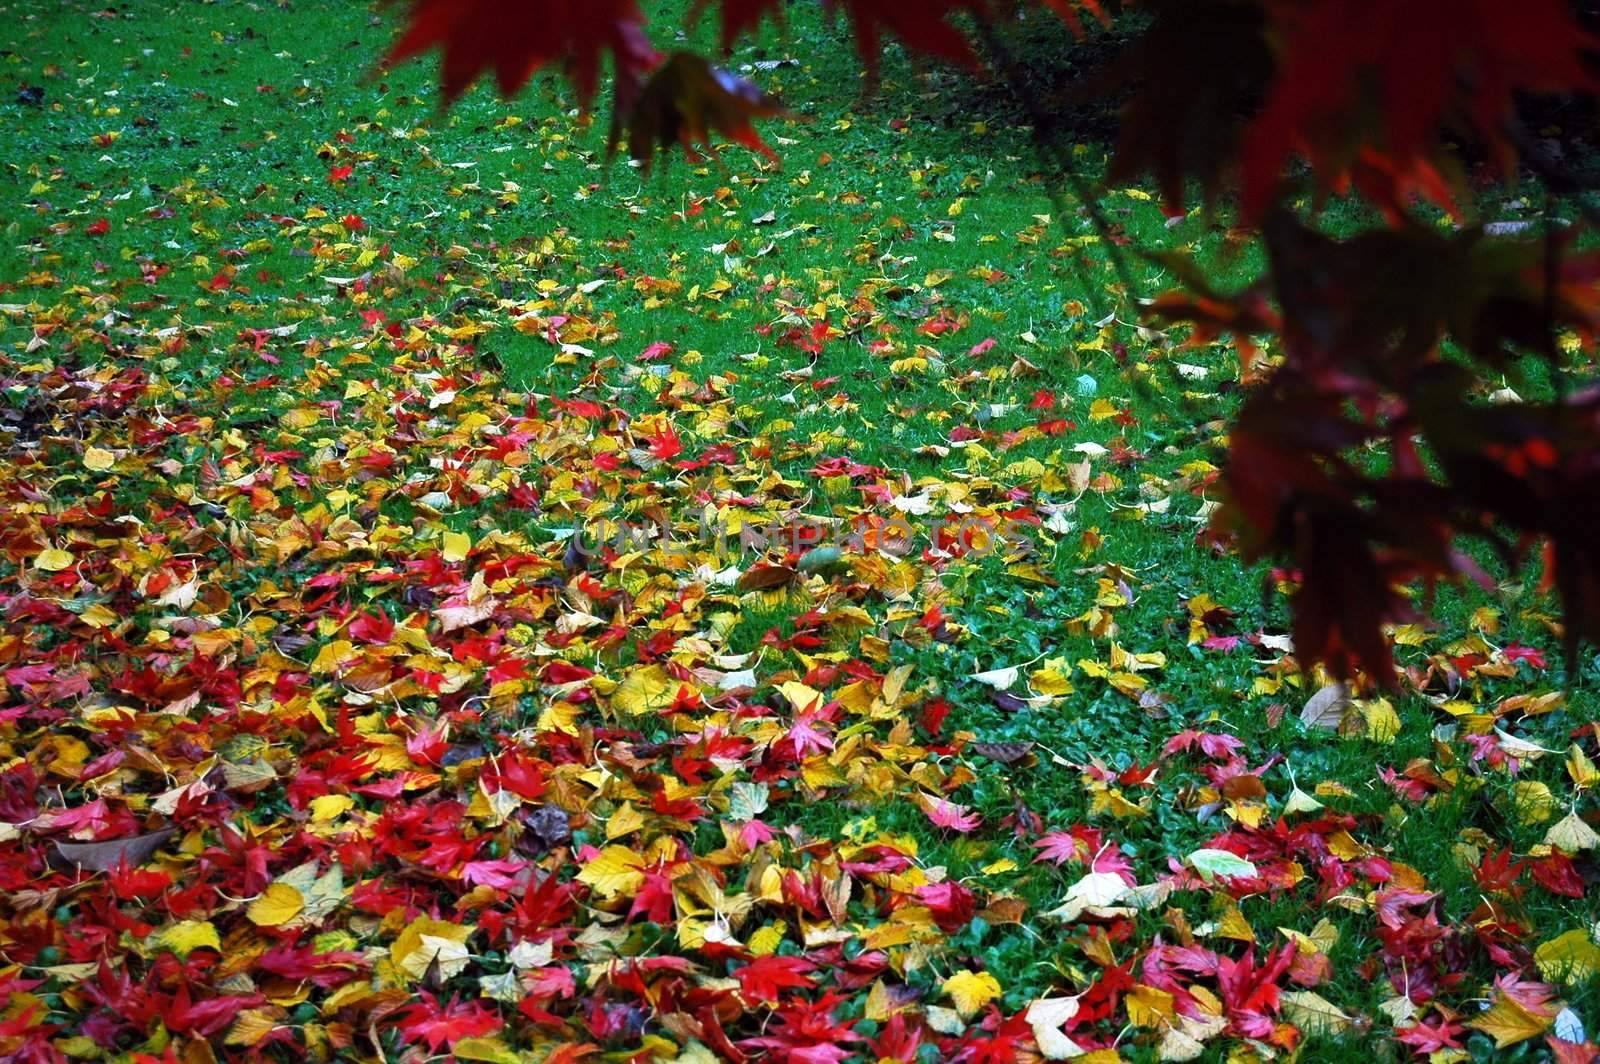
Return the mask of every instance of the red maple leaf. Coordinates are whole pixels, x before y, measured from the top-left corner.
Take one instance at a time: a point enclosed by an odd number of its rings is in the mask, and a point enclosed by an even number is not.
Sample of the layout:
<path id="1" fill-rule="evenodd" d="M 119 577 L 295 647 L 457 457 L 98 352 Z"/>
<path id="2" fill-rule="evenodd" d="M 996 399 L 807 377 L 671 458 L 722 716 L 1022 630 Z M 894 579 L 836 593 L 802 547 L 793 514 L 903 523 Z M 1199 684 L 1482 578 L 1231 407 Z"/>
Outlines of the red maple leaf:
<path id="1" fill-rule="evenodd" d="M 950 880 L 938 883 L 926 884 L 915 889 L 913 896 L 919 903 L 927 907 L 936 924 L 948 934 L 954 933 L 969 923 L 975 911 L 975 898 L 973 892 L 959 883 Z"/>
<path id="2" fill-rule="evenodd" d="M 649 453 L 659 459 L 666 461 L 682 453 L 682 439 L 670 423 L 664 423 L 650 438 Z"/>
<path id="3" fill-rule="evenodd" d="M 1316 0 L 1310 3 L 1277 1 L 1266 5 L 1283 49 L 1272 94 L 1246 135 L 1242 153 L 1244 202 L 1248 213 L 1259 218 L 1275 194 L 1281 167 L 1291 151 L 1305 150 L 1324 188 L 1336 188 L 1355 178 L 1371 199 L 1398 206 L 1412 189 L 1440 198 L 1441 183 L 1430 159 L 1447 121 L 1466 126 L 1505 161 L 1511 152 L 1506 131 L 1519 92 L 1593 91 L 1597 83 L 1583 60 L 1600 42 L 1579 30 L 1564 0 L 1530 0 L 1512 5 L 1501 0 Z M 1382 116 L 1378 129 L 1360 125 L 1371 115 Z"/>
<path id="4" fill-rule="evenodd" d="M 775 1019 L 765 1035 L 744 1040 L 739 1046 L 767 1050 L 774 1064 L 838 1064 L 854 1055 L 850 1045 L 863 1039 L 851 1029 L 850 1023 L 842 1023 L 834 1018 L 834 1011 L 844 1000 L 840 994 L 828 993 L 814 1002 L 793 1001 L 776 1010 Z"/>
<path id="5" fill-rule="evenodd" d="M 444 53 L 441 75 L 446 102 L 452 102 L 483 74 L 493 70 L 500 94 L 508 98 L 522 88 L 535 72 L 552 63 L 564 63 L 585 105 L 594 98 L 603 57 L 610 52 L 620 78 L 632 81 L 659 60 L 644 33 L 644 18 L 636 0 L 590 0 L 582 4 L 558 0 L 411 0 L 407 26 L 386 57 L 388 63 L 400 62 L 439 47 Z"/>
<path id="6" fill-rule="evenodd" d="M 500 1029 L 502 1022 L 497 1014 L 474 1001 L 461 1002 L 458 996 L 453 996 L 447 1004 L 441 1005 L 437 997 L 426 991 L 421 991 L 421 1000 L 398 1013 L 399 1029 L 408 1041 L 423 1041 L 434 1054 L 443 1046 L 453 1046 L 463 1038 L 485 1036 Z"/>
<path id="7" fill-rule="evenodd" d="M 921 803 L 930 822 L 939 827 L 965 834 L 977 828 L 983 822 L 980 815 L 964 806 L 938 797 L 926 796 Z"/>
<path id="8" fill-rule="evenodd" d="M 802 957 L 770 955 L 757 958 L 733 973 L 739 982 L 742 996 L 751 1004 L 761 1003 L 772 1004 L 779 1001 L 784 989 L 810 988 L 813 984 L 808 974 L 816 969 L 816 965 Z"/>
<path id="9" fill-rule="evenodd" d="M 1419 1021 L 1408 1027 L 1396 1030 L 1396 1040 L 1411 1047 L 1419 1057 L 1444 1049 L 1460 1049 L 1463 1045 L 1456 1039 L 1467 1032 L 1465 1027 L 1441 1016 L 1431 1024 Z"/>

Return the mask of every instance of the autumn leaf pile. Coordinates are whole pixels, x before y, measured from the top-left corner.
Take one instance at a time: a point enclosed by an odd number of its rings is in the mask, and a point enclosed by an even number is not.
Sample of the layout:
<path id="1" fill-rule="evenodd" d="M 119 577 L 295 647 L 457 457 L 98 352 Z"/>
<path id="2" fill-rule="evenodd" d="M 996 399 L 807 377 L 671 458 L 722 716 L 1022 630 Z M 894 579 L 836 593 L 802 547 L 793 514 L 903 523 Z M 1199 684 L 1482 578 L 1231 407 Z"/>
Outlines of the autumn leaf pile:
<path id="1" fill-rule="evenodd" d="M 586 246 L 565 230 L 455 244 L 348 206 L 387 152 L 434 171 L 406 133 L 355 124 L 305 153 L 316 193 L 259 212 L 216 184 L 191 178 L 134 207 L 85 197 L 62 173 L 32 174 L 53 245 L 97 249 L 171 223 L 205 241 L 205 252 L 125 256 L 112 269 L 37 260 L 0 277 L 0 500 L 0 1056 L 23 1061 L 316 1060 L 931 1062 L 1338 1059 L 1341 1053 L 1456 1061 L 1508 1049 L 1569 1064 L 1598 1058 L 1600 737 L 1590 688 L 1564 691 L 1548 674 L 1559 629 L 1548 596 L 1524 587 L 1459 610 L 1459 628 L 1388 627 L 1404 690 L 1366 698 L 1297 663 L 1281 605 L 1297 577 L 1279 572 L 1273 608 L 1238 597 L 1240 565 L 1201 536 L 1217 468 L 1193 450 L 1146 445 L 1138 429 L 1180 391 L 1215 417 L 1237 362 L 1073 309 L 1078 364 L 1070 374 L 1025 323 L 992 316 L 930 264 L 844 291 L 780 262 L 808 229 L 730 247 L 743 193 L 699 175 L 693 197 L 631 207 L 719 247 L 702 276 L 677 261 L 620 266 L 629 248 Z M 613 308 L 635 296 L 666 318 L 714 291 L 709 318 L 770 354 L 711 364 L 688 340 L 622 331 Z M 896 381 L 943 376 L 950 412 L 894 406 L 867 427 L 857 385 L 812 372 L 824 352 Z M 807 521 L 837 530 L 843 548 L 737 550 L 712 539 Z M 918 472 L 861 455 L 860 435 L 935 424 Z M 1030 217 L 994 255 L 1071 257 L 1082 251 Z M 922 196 L 907 205 L 937 251 L 965 202 Z M 1018 536 L 1001 549 L 937 531 L 949 513 Z M 449 181 L 449 197 L 511 211 L 521 190 Z M 548 370 L 516 379 L 496 354 L 514 342 L 543 353 Z M 584 132 L 563 116 L 538 127 L 552 160 Z M 635 539 L 579 549 L 604 526 L 642 531 Z M 170 271 L 184 278 L 176 298 L 150 294 Z M 1006 270 L 986 265 L 967 278 L 1004 287 Z"/>

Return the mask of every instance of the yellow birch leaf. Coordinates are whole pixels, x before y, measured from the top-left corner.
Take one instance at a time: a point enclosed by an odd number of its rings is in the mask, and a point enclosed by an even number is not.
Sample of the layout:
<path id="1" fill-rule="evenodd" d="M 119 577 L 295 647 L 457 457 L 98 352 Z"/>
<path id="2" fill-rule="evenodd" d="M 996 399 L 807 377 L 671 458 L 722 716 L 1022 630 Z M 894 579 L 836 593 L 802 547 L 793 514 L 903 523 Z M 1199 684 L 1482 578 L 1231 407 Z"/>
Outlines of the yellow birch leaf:
<path id="1" fill-rule="evenodd" d="M 822 695 L 811 687 L 797 681 L 787 681 L 779 686 L 779 690 L 790 703 L 796 712 L 803 713 L 819 707 L 823 701 Z"/>
<path id="2" fill-rule="evenodd" d="M 1557 806 L 1552 793 L 1547 785 L 1538 781 L 1522 781 L 1513 785 L 1513 810 L 1519 822 L 1525 825 L 1539 824 L 1551 818 Z"/>
<path id="3" fill-rule="evenodd" d="M 1594 786 L 1600 782 L 1600 770 L 1577 744 L 1572 744 L 1568 749 L 1566 764 L 1568 772 L 1577 787 L 1581 788 Z"/>
<path id="4" fill-rule="evenodd" d="M 1575 929 L 1564 933 L 1538 946 L 1534 952 L 1534 958 L 1543 978 L 1551 982 L 1581 983 L 1600 973 L 1600 948 L 1585 929 Z"/>
<path id="5" fill-rule="evenodd" d="M 634 669 L 627 674 L 611 696 L 611 706 L 619 712 L 636 716 L 654 712 L 670 705 L 676 697 L 679 685 L 659 664 Z"/>
<path id="6" fill-rule="evenodd" d="M 437 962 L 440 976 L 447 979 L 459 973 L 466 967 L 469 957 L 465 944 L 475 929 L 472 925 L 459 925 L 427 917 L 419 917 L 408 925 L 396 938 L 390 949 L 390 956 L 399 970 L 413 979 L 421 979 L 431 965 Z"/>
<path id="7" fill-rule="evenodd" d="M 57 548 L 49 548 L 35 556 L 34 565 L 39 570 L 49 572 L 58 572 L 70 568 L 74 563 L 74 556 L 68 551 Z"/>
<path id="8" fill-rule="evenodd" d="M 1176 1019 L 1173 994 L 1142 984 L 1135 987 L 1125 999 L 1130 1023 L 1137 1027 L 1155 1029 L 1170 1026 Z"/>
<path id="9" fill-rule="evenodd" d="M 117 614 L 102 604 L 95 603 L 81 613 L 80 618 L 83 622 L 93 627 L 101 629 L 108 628 L 118 623 L 121 619 Z"/>
<path id="10" fill-rule="evenodd" d="M 1596 833 L 1574 810 L 1549 828 L 1543 841 L 1548 845 L 1556 847 L 1569 854 L 1573 854 L 1600 846 L 1600 833 Z"/>
<path id="11" fill-rule="evenodd" d="M 646 823 L 644 815 L 630 802 L 624 802 L 611 816 L 606 823 L 606 837 L 608 841 L 623 837 L 644 827 Z"/>
<path id="12" fill-rule="evenodd" d="M 1513 998 L 1502 995 L 1489 1010 L 1466 1022 L 1466 1026 L 1482 1031 L 1495 1039 L 1496 1049 L 1503 1049 L 1509 1046 L 1542 1035 L 1553 1020 L 1535 1015 Z"/>
<path id="13" fill-rule="evenodd" d="M 246 1009 L 240 1013 L 223 1040 L 226 1045 L 253 1046 L 278 1026 L 280 1019 L 266 1008 Z"/>
<path id="14" fill-rule="evenodd" d="M 751 953 L 757 956 L 767 956 L 775 952 L 782 942 L 786 931 L 786 924 L 780 923 L 763 926 L 750 936 L 747 943 L 747 947 Z"/>
<path id="15" fill-rule="evenodd" d="M 578 723 L 581 713 L 580 707 L 572 703 L 563 701 L 550 702 L 545 706 L 536 725 L 536 730 L 542 732 L 559 732 L 572 736 L 580 735 Z"/>
<path id="16" fill-rule="evenodd" d="M 1364 703 L 1361 707 L 1365 718 L 1367 739 L 1381 743 L 1393 743 L 1401 730 L 1401 722 L 1391 702 L 1386 699 L 1380 698 Z"/>
<path id="17" fill-rule="evenodd" d="M 204 921 L 187 920 L 175 924 L 163 930 L 157 938 L 157 944 L 185 958 L 193 950 L 199 948 L 208 948 L 220 951 L 220 941 L 217 931 L 211 923 Z"/>
<path id="18" fill-rule="evenodd" d="M 645 864 L 644 857 L 625 846 L 611 845 L 606 847 L 580 870 L 576 878 L 591 887 L 604 898 L 608 899 L 634 892 L 643 884 L 644 878 L 642 870 Z"/>
<path id="19" fill-rule="evenodd" d="M 1351 1030 L 1353 1023 L 1352 1017 L 1313 991 L 1294 991 L 1282 994 L 1283 1017 L 1307 1035 L 1327 1037 L 1341 1035 Z"/>
<path id="20" fill-rule="evenodd" d="M 466 1037 L 458 1040 L 450 1045 L 450 1054 L 459 1060 L 486 1062 L 488 1064 L 518 1064 L 523 1058 L 499 1039 L 491 1037 Z"/>
<path id="21" fill-rule="evenodd" d="M 276 927 L 285 924 L 301 912 L 305 904 L 304 896 L 293 886 L 279 881 L 268 885 L 263 894 L 252 902 L 247 910 L 246 916 L 258 926 Z"/>

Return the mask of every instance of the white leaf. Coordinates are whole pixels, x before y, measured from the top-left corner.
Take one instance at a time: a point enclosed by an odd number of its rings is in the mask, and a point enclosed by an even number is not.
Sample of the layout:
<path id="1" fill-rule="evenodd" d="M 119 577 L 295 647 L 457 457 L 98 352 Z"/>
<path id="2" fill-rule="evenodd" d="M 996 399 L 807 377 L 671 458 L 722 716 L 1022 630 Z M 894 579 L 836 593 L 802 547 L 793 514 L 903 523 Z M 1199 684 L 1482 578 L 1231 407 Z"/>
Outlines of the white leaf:
<path id="1" fill-rule="evenodd" d="M 1032 1003 L 1027 1010 L 1026 1019 L 1033 1031 L 1035 1042 L 1042 1055 L 1049 1060 L 1061 1060 L 1074 1058 L 1083 1054 L 1084 1050 L 1069 1038 L 1061 1028 L 1064 1024 L 1075 1016 L 1079 1010 L 1079 1001 L 1077 997 L 1056 997 L 1040 999 Z"/>
<path id="2" fill-rule="evenodd" d="M 1129 892 L 1128 886 L 1120 876 L 1112 873 L 1090 873 L 1079 880 L 1071 887 L 1061 905 L 1046 914 L 1066 922 L 1074 921 L 1087 909 L 1106 909 L 1113 906 Z"/>
<path id="3" fill-rule="evenodd" d="M 1494 730 L 1503 750 L 1519 758 L 1530 759 L 1544 753 L 1560 753 L 1560 751 L 1544 748 L 1526 740 L 1513 736 L 1497 726 Z"/>
<path id="4" fill-rule="evenodd" d="M 1569 1006 L 1559 1012 L 1554 1020 L 1553 1029 L 1554 1038 L 1572 1044 L 1582 1044 L 1585 1040 L 1585 1030 L 1581 1019 Z"/>
<path id="5" fill-rule="evenodd" d="M 1253 863 L 1225 850 L 1206 848 L 1201 848 L 1188 855 L 1186 862 L 1198 872 L 1207 883 L 1213 883 L 1217 877 L 1228 877 L 1249 878 L 1257 875 L 1257 868 Z"/>
<path id="6" fill-rule="evenodd" d="M 971 674 L 971 678 L 989 686 L 998 691 L 1005 691 L 1017 683 L 1020 675 L 1018 665 L 1013 667 L 996 669 Z"/>

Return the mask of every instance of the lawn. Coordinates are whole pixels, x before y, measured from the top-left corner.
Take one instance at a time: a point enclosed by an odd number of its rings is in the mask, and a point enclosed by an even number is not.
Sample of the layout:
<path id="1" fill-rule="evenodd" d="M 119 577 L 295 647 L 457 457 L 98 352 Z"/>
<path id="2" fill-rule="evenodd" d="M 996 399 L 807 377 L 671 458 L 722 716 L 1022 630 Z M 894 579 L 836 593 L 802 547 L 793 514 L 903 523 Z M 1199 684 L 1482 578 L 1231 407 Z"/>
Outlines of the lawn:
<path id="1" fill-rule="evenodd" d="M 1352 700 L 1297 665 L 1287 631 L 1292 575 L 1242 563 L 1206 533 L 1227 421 L 1242 387 L 1237 351 L 1140 326 L 1136 301 L 1175 282 L 1139 249 L 1183 250 L 1239 280 L 1257 255 L 1218 217 L 1166 218 L 1148 187 L 1101 187 L 1107 145 L 1087 138 L 1070 152 L 1112 228 L 1109 242 L 1055 182 L 999 89 L 889 53 L 872 95 L 837 29 L 800 13 L 729 59 L 802 114 L 763 125 L 782 167 L 732 148 L 717 162 L 607 163 L 604 110 L 591 122 L 562 82 L 541 82 L 508 104 L 479 89 L 443 112 L 429 63 L 375 72 L 394 17 L 363 3 L 0 2 L 4 29 L 0 402 L 0 609 L 0 1054 L 22 1059 L 678 1060 L 1190 1060 L 1552 1059 L 1600 1028 L 1595 656 L 1565 675 L 1556 606 L 1534 566 L 1485 589 L 1440 588 L 1422 620 L 1393 631 L 1405 692 Z M 1514 218 L 1523 199 L 1509 189 L 1484 209 Z M 783 550 L 798 529 L 827 542 Z M 1360 220 L 1335 204 L 1330 229 Z"/>

